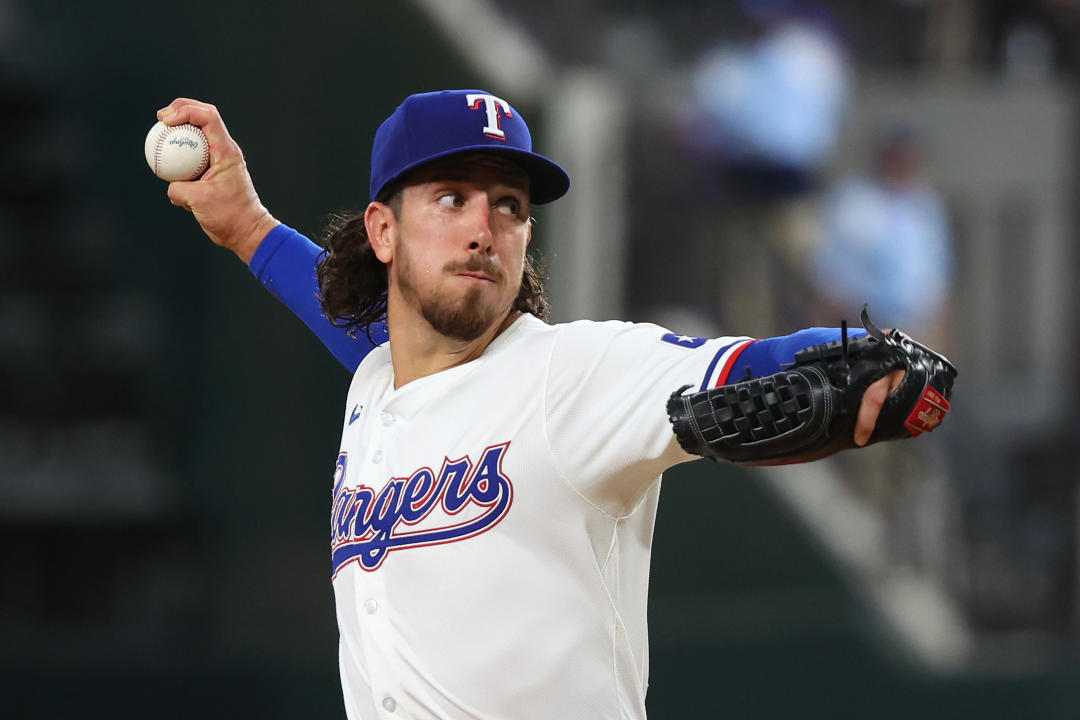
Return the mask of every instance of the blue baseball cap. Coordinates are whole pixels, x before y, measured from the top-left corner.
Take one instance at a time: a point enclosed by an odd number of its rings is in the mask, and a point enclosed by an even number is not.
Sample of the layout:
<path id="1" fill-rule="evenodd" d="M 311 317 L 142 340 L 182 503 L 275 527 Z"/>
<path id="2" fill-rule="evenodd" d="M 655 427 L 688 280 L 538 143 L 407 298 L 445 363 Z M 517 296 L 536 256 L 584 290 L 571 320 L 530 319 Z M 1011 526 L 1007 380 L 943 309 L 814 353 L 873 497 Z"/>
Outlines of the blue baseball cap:
<path id="1" fill-rule="evenodd" d="M 434 160 L 468 151 L 491 151 L 504 155 L 523 168 L 529 177 L 532 203 L 543 204 L 556 200 L 569 190 L 570 177 L 558 164 L 532 151 L 531 134 L 522 115 L 505 101 L 483 90 L 449 90 L 409 95 L 378 128 L 373 142 L 369 199 L 373 201 L 386 186 L 409 171 Z"/>

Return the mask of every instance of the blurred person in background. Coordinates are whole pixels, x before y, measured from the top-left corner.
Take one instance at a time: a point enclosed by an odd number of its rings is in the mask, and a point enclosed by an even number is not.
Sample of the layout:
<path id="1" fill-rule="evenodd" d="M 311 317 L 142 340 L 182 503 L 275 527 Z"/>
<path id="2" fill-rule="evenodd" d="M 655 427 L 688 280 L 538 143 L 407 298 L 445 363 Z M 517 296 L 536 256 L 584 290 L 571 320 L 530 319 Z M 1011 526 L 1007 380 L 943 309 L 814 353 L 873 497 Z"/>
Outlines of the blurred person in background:
<path id="1" fill-rule="evenodd" d="M 691 73 L 693 115 L 689 129 L 689 143 L 706 153 L 720 172 L 728 192 L 742 199 L 768 200 L 803 195 L 814 187 L 819 171 L 828 163 L 837 144 L 841 120 L 850 96 L 850 73 L 846 50 L 840 34 L 830 15 L 817 6 L 791 0 L 743 0 L 739 3 L 753 30 L 748 43 L 724 43 L 703 54 Z"/>
<path id="2" fill-rule="evenodd" d="M 817 301 L 811 321 L 835 323 L 838 317 L 854 317 L 865 302 L 873 314 L 888 326 L 910 328 L 914 334 L 948 353 L 948 302 L 954 275 L 954 252 L 945 203 L 925 173 L 924 152 L 913 128 L 896 123 L 879 132 L 868 169 L 845 176 L 828 191 L 821 205 L 821 229 L 808 252 L 806 267 Z"/>
<path id="3" fill-rule="evenodd" d="M 729 273 L 712 305 L 722 308 L 721 324 L 736 317 L 756 332 L 770 333 L 796 319 L 793 310 L 804 302 L 793 261 L 812 227 L 809 200 L 835 150 L 850 95 L 850 61 L 842 34 L 825 8 L 795 0 L 742 0 L 740 5 L 753 31 L 747 43 L 726 42 L 703 54 L 691 72 L 687 115 L 681 128 L 682 140 L 707 181 L 719 182 L 719 193 L 708 199 L 709 216 L 702 219 L 704 243 L 721 246 L 726 267 L 736 258 L 742 272 Z"/>

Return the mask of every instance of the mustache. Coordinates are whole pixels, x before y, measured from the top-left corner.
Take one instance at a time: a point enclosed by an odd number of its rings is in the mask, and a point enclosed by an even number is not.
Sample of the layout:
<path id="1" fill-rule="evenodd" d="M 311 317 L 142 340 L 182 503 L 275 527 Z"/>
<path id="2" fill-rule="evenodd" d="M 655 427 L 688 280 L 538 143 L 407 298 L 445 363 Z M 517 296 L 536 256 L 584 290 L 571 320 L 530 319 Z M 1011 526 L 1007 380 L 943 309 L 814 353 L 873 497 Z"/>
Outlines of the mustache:
<path id="1" fill-rule="evenodd" d="M 471 255 L 466 261 L 451 261 L 444 267 L 444 271 L 451 274 L 455 273 L 466 272 L 480 273 L 500 281 L 503 277 L 504 273 L 493 260 L 488 257 L 481 255 Z"/>

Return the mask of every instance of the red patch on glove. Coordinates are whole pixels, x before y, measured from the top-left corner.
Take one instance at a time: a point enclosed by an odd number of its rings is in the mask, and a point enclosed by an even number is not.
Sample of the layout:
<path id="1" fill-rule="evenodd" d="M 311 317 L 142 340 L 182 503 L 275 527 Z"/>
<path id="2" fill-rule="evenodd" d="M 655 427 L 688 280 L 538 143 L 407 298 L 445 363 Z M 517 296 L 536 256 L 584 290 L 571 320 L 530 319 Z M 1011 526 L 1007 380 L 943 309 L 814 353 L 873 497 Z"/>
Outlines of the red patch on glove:
<path id="1" fill-rule="evenodd" d="M 912 412 L 905 421 L 904 425 L 913 437 L 935 429 L 942 421 L 950 408 L 950 404 L 943 395 L 931 387 L 927 386 Z"/>

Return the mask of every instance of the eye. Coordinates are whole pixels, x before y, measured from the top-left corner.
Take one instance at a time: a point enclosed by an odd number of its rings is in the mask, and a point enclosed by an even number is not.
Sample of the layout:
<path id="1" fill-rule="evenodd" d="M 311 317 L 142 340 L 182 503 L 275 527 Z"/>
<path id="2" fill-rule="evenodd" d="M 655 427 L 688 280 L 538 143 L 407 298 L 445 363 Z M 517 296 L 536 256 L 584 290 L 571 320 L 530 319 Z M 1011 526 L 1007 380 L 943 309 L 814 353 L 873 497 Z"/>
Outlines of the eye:
<path id="1" fill-rule="evenodd" d="M 496 206 L 497 210 L 503 214 L 510 216 L 521 217 L 523 216 L 522 207 L 522 203 L 514 197 L 508 197 L 501 200 Z"/>
<path id="2" fill-rule="evenodd" d="M 443 207 L 448 209 L 462 207 L 464 204 L 464 199 L 462 195 L 452 192 L 448 192 L 438 197 L 437 200 L 438 204 Z"/>

